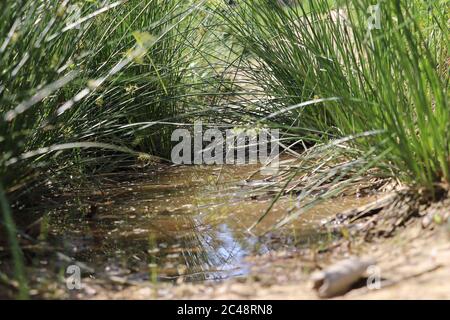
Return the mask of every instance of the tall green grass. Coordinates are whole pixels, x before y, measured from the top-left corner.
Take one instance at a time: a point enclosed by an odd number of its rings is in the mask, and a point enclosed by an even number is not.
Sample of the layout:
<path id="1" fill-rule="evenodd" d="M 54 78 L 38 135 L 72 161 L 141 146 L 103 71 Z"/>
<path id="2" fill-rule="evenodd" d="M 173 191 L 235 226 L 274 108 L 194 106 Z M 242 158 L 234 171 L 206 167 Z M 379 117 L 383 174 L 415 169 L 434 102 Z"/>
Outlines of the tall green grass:
<path id="1" fill-rule="evenodd" d="M 0 229 L 8 231 L 18 279 L 22 284 L 23 274 L 20 249 L 15 238 L 14 216 L 17 206 L 11 211 L 7 203 L 40 201 L 40 193 L 50 192 L 58 179 L 67 186 L 96 172 L 118 170 L 136 161 L 153 161 L 152 155 L 165 156 L 170 154 L 170 135 L 173 128 L 164 124 L 203 107 L 206 96 L 205 89 L 214 87 L 223 61 L 213 44 L 219 40 L 208 30 L 213 22 L 203 0 L 120 0 L 116 1 L 21 0 L 0 2 L 0 175 L 2 214 Z"/>
<path id="2" fill-rule="evenodd" d="M 33 202 L 33 185 L 46 181 L 46 189 L 59 177 L 70 185 L 70 177 L 86 178 L 94 172 L 119 170 L 126 159 L 139 157 L 151 161 L 153 154 L 164 157 L 170 154 L 171 122 L 190 122 L 199 118 L 210 122 L 282 128 L 285 134 L 283 140 L 309 148 L 299 166 L 285 175 L 286 186 L 301 172 L 310 171 L 305 189 L 301 193 L 302 201 L 313 195 L 312 190 L 326 183 L 340 187 L 347 176 L 358 177 L 377 167 L 386 176 L 395 176 L 404 182 L 433 190 L 438 185 L 447 187 L 450 182 L 450 112 L 448 104 L 448 1 L 380 1 L 382 28 L 369 31 L 367 27 L 369 0 L 349 0 L 343 1 L 311 0 L 297 1 L 298 5 L 284 6 L 274 0 L 241 0 L 230 6 L 226 1 L 178 0 L 78 1 L 66 0 L 8 1 L 0 2 L 0 187 L 3 228 L 9 232 L 17 279 L 26 289 L 20 248 L 15 240 L 14 211 L 7 204 L 26 199 Z M 328 195 L 337 194 L 340 189 L 335 187 Z M 306 203 L 305 208 L 314 205 L 315 201 Z"/>
<path id="3" fill-rule="evenodd" d="M 203 87 L 210 86 L 211 77 L 216 76 L 214 68 L 198 77 L 199 69 L 210 62 L 204 56 L 206 46 L 217 40 L 209 37 L 207 15 L 203 12 L 204 1 L 152 0 L 108 1 L 46 1 L 8 1 L 2 3 L 0 31 L 0 150 L 0 175 L 8 191 L 18 188 L 33 176 L 35 168 L 54 161 L 65 166 L 73 164 L 74 159 L 94 159 L 94 168 L 99 166 L 101 157 L 131 151 L 165 156 L 170 154 L 170 128 L 160 124 L 192 110 L 193 106 L 203 104 Z M 62 149 L 76 149 L 64 153 Z"/>
<path id="4" fill-rule="evenodd" d="M 14 221 L 10 206 L 8 201 L 3 187 L 0 182 L 0 206 L 2 213 L 2 221 L 3 221 L 12 255 L 13 265 L 14 263 L 15 278 L 17 281 L 19 291 L 18 296 L 19 299 L 27 299 L 29 295 L 28 292 L 28 287 L 27 280 L 24 268 L 24 261 L 23 254 L 18 242 L 17 235 L 17 230 Z"/>
<path id="5" fill-rule="evenodd" d="M 368 153 L 375 145 L 377 150 L 373 155 L 385 155 L 375 165 L 384 168 L 386 175 L 395 175 L 405 182 L 433 189 L 438 182 L 447 185 L 450 181 L 449 135 L 450 123 L 450 111 L 448 103 L 448 1 L 380 1 L 381 14 L 380 29 L 368 30 L 368 7 L 376 3 L 367 0 L 357 1 L 301 1 L 293 8 L 282 7 L 275 1 L 241 1 L 241 5 L 234 7 L 233 12 L 221 15 L 247 58 L 243 72 L 266 91 L 270 101 L 260 99 L 259 106 L 265 110 L 266 115 L 256 120 L 286 127 L 308 139 L 325 142 L 338 138 L 370 132 L 377 133 L 363 139 L 354 139 L 352 144 Z"/>

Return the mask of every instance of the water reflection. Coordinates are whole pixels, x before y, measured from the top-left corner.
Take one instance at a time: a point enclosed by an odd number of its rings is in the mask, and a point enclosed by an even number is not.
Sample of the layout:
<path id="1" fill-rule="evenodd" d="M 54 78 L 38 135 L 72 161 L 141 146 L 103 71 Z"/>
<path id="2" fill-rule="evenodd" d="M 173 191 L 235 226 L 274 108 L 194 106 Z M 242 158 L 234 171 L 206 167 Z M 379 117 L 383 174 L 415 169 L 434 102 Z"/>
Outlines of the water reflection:
<path id="1" fill-rule="evenodd" d="M 324 235 L 317 232 L 317 223 L 320 219 L 351 205 L 355 200 L 341 201 L 332 207 L 324 205 L 307 214 L 293 225 L 261 238 L 246 231 L 265 210 L 272 199 L 262 192 L 249 193 L 240 183 L 258 168 L 254 166 L 236 167 L 191 167 L 172 167 L 165 171 L 156 173 L 145 183 L 127 183 L 114 190 L 104 190 L 106 194 L 114 199 L 112 204 L 102 207 L 90 222 L 74 214 L 57 212 L 51 215 L 48 242 L 56 250 L 93 268 L 95 277 L 119 277 L 128 281 L 175 281 L 181 277 L 186 281 L 216 280 L 248 273 L 250 267 L 245 261 L 245 256 L 256 253 L 263 253 L 283 246 L 304 245 Z M 295 199 L 284 199 L 276 204 L 272 214 L 258 227 L 262 229 L 272 225 L 295 203 Z"/>

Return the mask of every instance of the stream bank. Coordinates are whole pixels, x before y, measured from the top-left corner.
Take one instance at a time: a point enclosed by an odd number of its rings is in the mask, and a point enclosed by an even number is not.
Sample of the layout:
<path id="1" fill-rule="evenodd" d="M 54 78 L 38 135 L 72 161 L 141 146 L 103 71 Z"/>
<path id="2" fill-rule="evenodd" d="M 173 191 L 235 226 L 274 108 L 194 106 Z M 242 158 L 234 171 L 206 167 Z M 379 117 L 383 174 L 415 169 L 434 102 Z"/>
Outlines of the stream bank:
<path id="1" fill-rule="evenodd" d="M 62 195 L 58 202 L 64 205 L 48 208 L 39 220 L 39 231 L 34 242 L 23 239 L 28 272 L 31 276 L 32 298 L 112 299 L 313 299 L 318 297 L 311 287 L 310 278 L 312 272 L 352 256 L 373 258 L 377 263 L 382 286 L 370 291 L 364 283 L 343 298 L 449 298 L 450 292 L 450 230 L 447 224 L 448 207 L 441 208 L 441 220 L 431 217 L 432 221 L 425 226 L 428 216 L 410 219 L 389 237 L 375 236 L 368 240 L 362 233 L 352 231 L 365 223 L 358 221 L 336 226 L 336 221 L 342 224 L 342 215 L 361 212 L 362 208 L 372 208 L 374 203 L 383 202 L 390 194 L 374 193 L 363 195 L 351 192 L 344 196 L 323 202 L 281 229 L 272 229 L 296 204 L 295 196 L 284 196 L 276 203 L 267 217 L 252 232 L 248 230 L 270 205 L 273 198 L 272 186 L 277 182 L 254 173 L 258 166 L 163 166 L 137 174 L 135 179 L 118 179 L 113 176 L 101 177 L 102 185 L 94 190 L 81 190 L 75 200 L 71 194 Z M 68 267 L 74 265 L 81 269 L 81 289 L 69 290 L 66 285 Z M 13 287 L 2 292 L 14 294 Z M 376 212 L 367 218 L 377 217 Z"/>

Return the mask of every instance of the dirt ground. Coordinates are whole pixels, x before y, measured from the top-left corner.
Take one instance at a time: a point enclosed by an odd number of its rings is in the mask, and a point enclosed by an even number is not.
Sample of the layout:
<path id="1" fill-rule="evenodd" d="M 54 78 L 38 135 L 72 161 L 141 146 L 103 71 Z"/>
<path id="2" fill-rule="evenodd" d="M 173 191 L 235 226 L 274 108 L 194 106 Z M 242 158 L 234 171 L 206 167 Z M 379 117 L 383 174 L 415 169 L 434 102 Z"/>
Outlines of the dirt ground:
<path id="1" fill-rule="evenodd" d="M 359 286 L 333 299 L 450 299 L 450 225 L 448 220 L 428 223 L 424 217 L 417 217 L 409 221 L 407 225 L 388 238 L 380 237 L 368 241 L 359 236 L 355 237 L 351 236 L 330 244 L 328 248 L 271 252 L 265 255 L 249 257 L 252 267 L 250 274 L 244 278 L 235 278 L 217 283 L 211 282 L 199 284 L 181 283 L 174 285 L 162 284 L 157 286 L 145 285 L 121 286 L 110 291 L 88 282 L 83 298 L 100 299 L 222 299 L 228 300 L 237 299 L 273 299 L 278 300 L 301 299 L 318 299 L 318 294 L 312 289 L 310 273 L 350 257 L 364 257 L 374 259 L 377 267 L 375 275 L 381 279 L 375 286 L 367 287 L 367 280 L 362 280 Z"/>

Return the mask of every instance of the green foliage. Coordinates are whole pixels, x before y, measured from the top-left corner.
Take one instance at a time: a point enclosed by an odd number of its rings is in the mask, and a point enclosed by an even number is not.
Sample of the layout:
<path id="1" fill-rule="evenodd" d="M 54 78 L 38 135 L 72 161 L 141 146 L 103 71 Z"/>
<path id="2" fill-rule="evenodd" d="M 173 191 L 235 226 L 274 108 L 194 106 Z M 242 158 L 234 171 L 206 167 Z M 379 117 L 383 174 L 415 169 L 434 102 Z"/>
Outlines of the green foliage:
<path id="1" fill-rule="evenodd" d="M 71 1 L 44 0 L 40 1 L 8 1 L 2 3 L 0 31 L 0 147 L 0 177 L 9 191 L 24 184 L 37 168 L 45 168 L 56 163 L 55 168 L 72 166 L 80 155 L 85 159 L 96 159 L 93 167 L 82 169 L 91 171 L 100 165 L 101 157 L 117 156 L 109 151 L 105 152 L 104 144 L 117 146 L 116 150 L 128 150 L 163 155 L 170 154 L 170 129 L 159 123 L 186 113 L 192 103 L 200 103 L 201 99 L 194 99 L 197 89 L 208 78 L 194 79 L 192 70 L 201 57 L 203 43 L 210 36 L 204 29 L 203 25 L 209 16 L 199 11 L 204 1 L 154 0 L 107 1 Z M 69 150 L 61 154 L 61 149 L 61 144 Z M 73 145 L 82 146 L 74 149 Z M 84 147 L 86 141 L 89 148 Z"/>
<path id="2" fill-rule="evenodd" d="M 170 152 L 171 122 L 188 122 L 200 118 L 209 122 L 281 128 L 287 134 L 283 139 L 311 147 L 303 159 L 313 174 L 308 178 L 311 189 L 305 188 L 299 199 L 309 199 L 312 189 L 327 182 L 337 187 L 328 194 L 337 195 L 345 177 L 363 175 L 372 167 L 382 169 L 385 176 L 395 176 L 405 182 L 432 189 L 438 184 L 450 184 L 450 112 L 448 104 L 449 67 L 448 0 L 422 1 L 380 1 L 380 29 L 368 30 L 368 8 L 375 3 L 370 0 L 303 0 L 287 7 L 274 0 L 236 0 L 236 6 L 217 0 L 96 0 L 86 1 L 64 0 L 8 0 L 0 2 L 0 202 L 2 208 L 2 223 L 7 229 L 22 293 L 26 291 L 20 249 L 15 238 L 16 231 L 8 203 L 30 193 L 31 182 L 70 172 L 86 177 L 97 170 L 112 171 L 127 157 L 150 159 L 149 154 L 167 156 Z M 303 169 L 289 173 L 289 182 Z M 304 207 L 315 205 L 315 199 Z"/>
<path id="3" fill-rule="evenodd" d="M 9 245 L 14 265 L 15 277 L 19 288 L 18 299 L 28 299 L 28 286 L 24 268 L 24 260 L 22 251 L 18 243 L 18 239 L 16 238 L 17 232 L 10 207 L 3 188 L 2 184 L 0 182 L 0 209 L 2 213 L 1 215 L 2 219 L 7 235 L 9 241 Z"/>
<path id="4" fill-rule="evenodd" d="M 450 183 L 450 176 L 448 82 L 448 48 L 447 1 L 380 1 L 381 29 L 368 30 L 368 9 L 372 1 L 342 1 L 332 6 L 328 0 L 315 1 L 302 1 L 294 8 L 287 8 L 274 1 L 244 1 L 243 5 L 235 7 L 232 14 L 221 14 L 224 20 L 248 57 L 245 72 L 267 92 L 271 102 L 261 102 L 260 106 L 268 114 L 259 121 L 271 120 L 272 125 L 280 125 L 295 132 L 300 132 L 303 138 L 326 140 L 333 138 L 382 130 L 376 137 L 355 140 L 359 149 L 369 151 L 375 144 L 379 154 L 386 154 L 382 161 L 387 174 L 394 174 L 405 181 L 432 188 L 435 183 Z"/>

